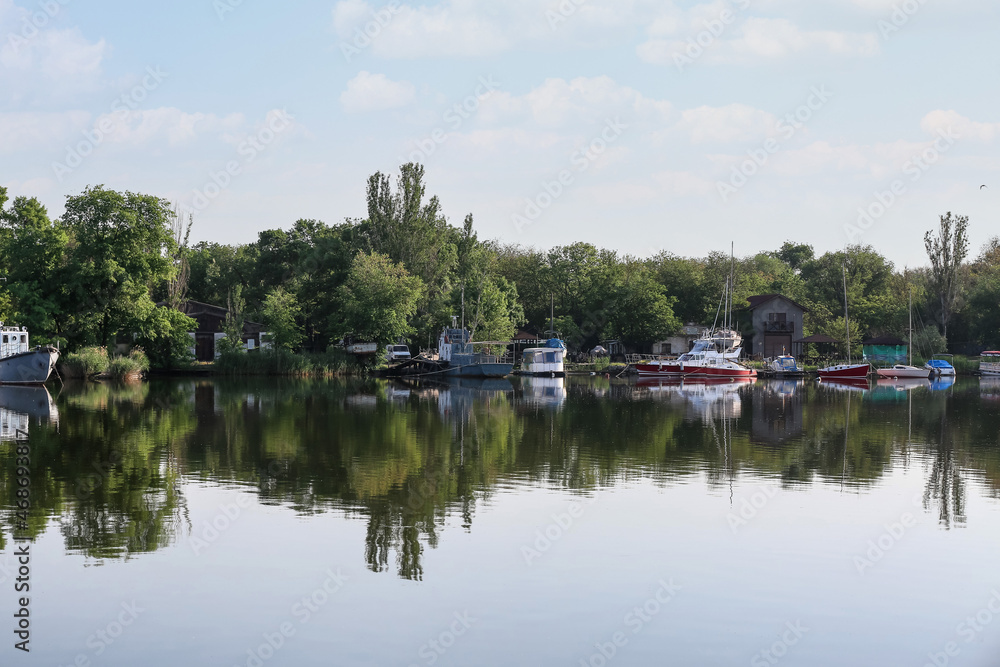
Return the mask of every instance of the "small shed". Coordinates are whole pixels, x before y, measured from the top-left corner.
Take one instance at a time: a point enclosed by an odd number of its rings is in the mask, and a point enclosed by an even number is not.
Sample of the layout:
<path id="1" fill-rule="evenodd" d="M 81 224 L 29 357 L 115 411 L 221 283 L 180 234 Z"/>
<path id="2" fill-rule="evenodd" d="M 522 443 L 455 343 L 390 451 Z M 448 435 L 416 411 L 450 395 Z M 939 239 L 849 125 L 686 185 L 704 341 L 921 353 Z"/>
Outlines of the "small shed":
<path id="1" fill-rule="evenodd" d="M 862 340 L 864 361 L 884 363 L 889 365 L 906 363 L 908 348 L 907 344 L 899 338 L 888 336 L 884 336 Z"/>
<path id="2" fill-rule="evenodd" d="M 179 310 L 197 321 L 198 325 L 196 330 L 190 334 L 194 340 L 193 351 L 197 361 L 212 361 L 218 357 L 219 351 L 217 347 L 218 341 L 225 337 L 223 327 L 229 312 L 226 307 L 189 300 L 182 303 Z M 260 348 L 266 336 L 264 324 L 244 320 L 242 339 L 247 351 Z"/>

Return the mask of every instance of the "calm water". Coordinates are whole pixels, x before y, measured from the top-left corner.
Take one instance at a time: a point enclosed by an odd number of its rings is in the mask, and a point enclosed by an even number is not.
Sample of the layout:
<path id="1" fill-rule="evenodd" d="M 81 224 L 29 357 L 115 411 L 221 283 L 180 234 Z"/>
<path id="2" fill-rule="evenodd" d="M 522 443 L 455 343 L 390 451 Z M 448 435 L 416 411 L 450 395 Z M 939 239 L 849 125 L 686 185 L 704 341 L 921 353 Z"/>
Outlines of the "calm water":
<path id="1" fill-rule="evenodd" d="M 588 377 L 409 385 L 381 382 L 157 380 L 137 385 L 69 385 L 45 391 L 0 388 L 3 532 L 0 538 L 0 665 L 567 665 L 998 665 L 1000 657 L 1000 386 L 966 377 L 956 383 L 856 388 L 798 382 L 683 386 Z M 15 649 L 17 549 L 30 543 L 30 654 Z M 23 526 L 17 515 L 17 428 L 30 449 L 30 514 Z"/>

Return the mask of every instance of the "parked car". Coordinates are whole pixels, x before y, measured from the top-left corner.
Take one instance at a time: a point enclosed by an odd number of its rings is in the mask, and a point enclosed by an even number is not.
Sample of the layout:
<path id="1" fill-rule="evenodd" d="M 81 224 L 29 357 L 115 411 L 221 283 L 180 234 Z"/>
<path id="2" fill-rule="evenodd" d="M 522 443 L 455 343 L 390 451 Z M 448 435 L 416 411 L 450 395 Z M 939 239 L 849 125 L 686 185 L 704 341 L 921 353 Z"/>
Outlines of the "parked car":
<path id="1" fill-rule="evenodd" d="M 406 345 L 388 345 L 386 351 L 386 357 L 388 362 L 409 360 L 411 357 L 410 351 Z"/>

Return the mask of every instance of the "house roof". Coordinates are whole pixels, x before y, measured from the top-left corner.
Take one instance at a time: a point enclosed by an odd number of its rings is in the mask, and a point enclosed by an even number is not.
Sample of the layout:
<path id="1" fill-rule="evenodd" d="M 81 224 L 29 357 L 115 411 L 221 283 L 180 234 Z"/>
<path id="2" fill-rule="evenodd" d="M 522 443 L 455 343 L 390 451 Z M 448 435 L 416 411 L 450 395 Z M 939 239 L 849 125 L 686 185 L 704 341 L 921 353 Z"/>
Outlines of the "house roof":
<path id="1" fill-rule="evenodd" d="M 862 345 L 898 346 L 906 346 L 906 342 L 894 336 L 882 336 L 868 339 L 862 341 Z"/>
<path id="2" fill-rule="evenodd" d="M 816 334 L 794 341 L 798 343 L 835 343 L 840 342 L 836 339 L 824 334 Z"/>
<path id="3" fill-rule="evenodd" d="M 808 313 L 809 309 L 789 298 L 780 294 L 765 294 L 761 295 L 751 296 L 746 299 L 750 304 L 750 310 L 754 310 L 777 298 L 787 301 L 803 311 Z"/>

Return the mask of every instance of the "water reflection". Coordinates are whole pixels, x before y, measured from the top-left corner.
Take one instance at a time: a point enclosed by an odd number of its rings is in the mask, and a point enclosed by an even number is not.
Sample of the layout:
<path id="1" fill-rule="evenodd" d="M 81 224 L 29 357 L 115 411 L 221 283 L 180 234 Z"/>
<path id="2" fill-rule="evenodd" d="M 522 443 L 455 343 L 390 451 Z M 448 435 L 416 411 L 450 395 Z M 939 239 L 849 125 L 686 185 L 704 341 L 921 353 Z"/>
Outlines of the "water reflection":
<path id="1" fill-rule="evenodd" d="M 665 486 L 704 479 L 711 488 L 741 477 L 779 480 L 787 488 L 823 484 L 862 491 L 877 485 L 893 466 L 917 461 L 926 468 L 925 507 L 946 528 L 965 524 L 969 475 L 982 479 L 994 496 L 1000 488 L 999 417 L 995 407 L 1000 385 L 964 378 L 948 392 L 932 392 L 927 385 L 862 386 L 804 381 L 699 383 L 572 378 L 412 382 L 356 381 L 158 381 L 134 385 L 81 384 L 64 388 L 53 405 L 48 395 L 0 391 L 5 428 L 29 418 L 33 478 L 53 481 L 35 488 L 35 535 L 58 520 L 67 550 L 95 559 L 121 558 L 166 547 L 187 531 L 185 488 L 190 483 L 239 484 L 253 489 L 263 503 L 282 505 L 302 514 L 337 511 L 366 521 L 366 538 L 358 553 L 372 571 L 393 571 L 402 578 L 421 580 L 424 549 L 435 547 L 450 517 L 470 531 L 479 506 L 499 490 L 538 485 L 588 492 L 644 477 Z M 12 511 L 13 488 L 4 483 L 5 513 Z M 7 471 L 14 468 L 11 449 L 2 451 Z"/>
<path id="2" fill-rule="evenodd" d="M 46 387 L 26 387 L 7 385 L 0 385 L 0 441 L 8 441 L 23 437 L 28 433 L 31 420 L 39 423 L 58 424 L 58 410 Z"/>

